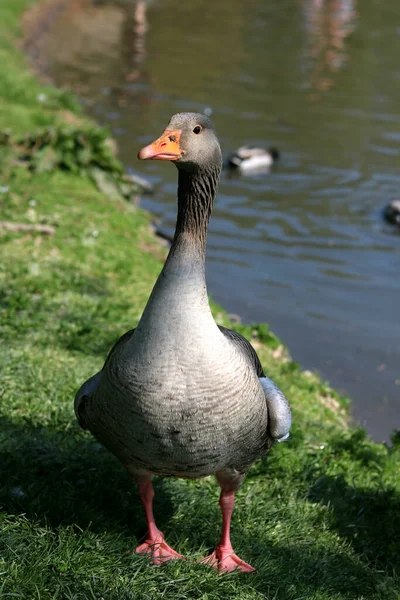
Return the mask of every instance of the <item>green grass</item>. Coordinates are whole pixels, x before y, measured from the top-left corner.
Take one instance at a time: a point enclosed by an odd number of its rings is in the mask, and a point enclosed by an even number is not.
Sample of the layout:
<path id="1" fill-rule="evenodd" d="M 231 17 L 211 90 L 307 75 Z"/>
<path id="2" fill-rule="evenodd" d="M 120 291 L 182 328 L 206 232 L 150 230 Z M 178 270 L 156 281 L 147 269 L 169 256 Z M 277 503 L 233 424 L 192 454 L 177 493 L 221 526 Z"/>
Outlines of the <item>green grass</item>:
<path id="1" fill-rule="evenodd" d="M 121 200 L 110 201 L 96 190 L 89 178 L 57 169 L 41 175 L 11 163 L 8 149 L 0 149 L 1 220 L 55 225 L 54 236 L 0 231 L 0 328 L 3 348 L 0 357 L 0 598 L 55 599 L 169 599 L 173 600 L 272 599 L 299 600 L 400 599 L 400 442 L 391 447 L 370 442 L 361 429 L 347 427 L 347 402 L 317 377 L 305 374 L 286 356 L 278 339 L 264 326 L 236 327 L 254 341 L 266 370 L 290 398 L 294 415 L 293 436 L 288 443 L 275 446 L 268 457 L 254 464 L 237 496 L 232 532 L 235 550 L 258 569 L 256 575 L 219 575 L 198 561 L 217 541 L 220 529 L 217 486 L 211 477 L 202 481 L 156 480 L 155 512 L 170 544 L 189 558 L 159 568 L 150 566 L 146 559 L 130 552 L 145 533 L 145 522 L 136 490 L 121 465 L 86 432 L 79 429 L 73 414 L 73 395 L 82 381 L 101 367 L 111 343 L 137 322 L 166 254 L 149 232 L 149 215 Z M 77 111 L 68 95 L 42 86 L 34 79 L 14 44 L 18 20 L 27 0 L 0 3 L 0 130 L 10 127 L 17 136 L 61 121 L 67 107 Z M 229 324 L 223 309 L 213 307 L 219 323 Z M 37 100 L 45 92 L 46 102 Z"/>

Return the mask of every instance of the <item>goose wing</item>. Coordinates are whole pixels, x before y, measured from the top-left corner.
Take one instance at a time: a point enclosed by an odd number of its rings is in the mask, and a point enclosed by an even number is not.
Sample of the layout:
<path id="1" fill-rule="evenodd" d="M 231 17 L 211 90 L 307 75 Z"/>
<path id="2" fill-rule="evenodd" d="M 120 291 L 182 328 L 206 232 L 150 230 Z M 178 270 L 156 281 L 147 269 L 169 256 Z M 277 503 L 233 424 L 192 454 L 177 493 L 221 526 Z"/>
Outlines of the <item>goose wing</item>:
<path id="1" fill-rule="evenodd" d="M 265 377 L 265 374 L 258 356 L 256 352 L 253 347 L 248 340 L 239 333 L 222 326 L 218 326 L 220 330 L 235 346 L 241 353 L 245 355 L 248 361 L 254 367 L 259 378 Z"/>
<path id="2" fill-rule="evenodd" d="M 129 340 L 134 333 L 135 328 L 122 335 L 112 347 L 107 356 L 104 364 L 102 370 L 98 372 L 83 383 L 77 392 L 75 397 L 74 406 L 76 416 L 81 427 L 84 429 L 88 428 L 85 416 L 85 407 L 87 404 L 89 398 L 93 395 L 97 388 L 100 380 L 101 374 L 107 364 L 115 353 L 115 350 Z"/>
<path id="3" fill-rule="evenodd" d="M 248 362 L 254 367 L 263 389 L 267 405 L 269 418 L 268 426 L 271 437 L 277 441 L 283 441 L 288 439 L 291 425 L 291 412 L 288 400 L 275 383 L 268 377 L 265 374 L 258 356 L 250 342 L 240 334 L 225 327 L 219 326 L 220 331 L 231 341 L 240 352 L 246 356 Z"/>

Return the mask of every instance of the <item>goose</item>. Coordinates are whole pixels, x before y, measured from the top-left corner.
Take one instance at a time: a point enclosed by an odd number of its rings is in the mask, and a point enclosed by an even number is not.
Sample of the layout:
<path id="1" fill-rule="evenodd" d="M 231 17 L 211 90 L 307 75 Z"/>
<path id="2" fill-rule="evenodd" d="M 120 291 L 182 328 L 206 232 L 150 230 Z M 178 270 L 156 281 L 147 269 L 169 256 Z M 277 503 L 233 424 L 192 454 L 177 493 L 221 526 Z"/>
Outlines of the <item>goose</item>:
<path id="1" fill-rule="evenodd" d="M 207 229 L 222 166 L 221 150 L 211 121 L 207 116 L 193 113 L 180 113 L 173 116 L 162 135 L 139 152 L 138 159 L 171 161 L 178 167 L 177 219 L 175 233 L 170 251 L 136 328 L 125 333 L 111 349 L 101 370 L 85 382 L 75 396 L 75 410 L 80 426 L 88 430 L 121 461 L 138 487 L 147 520 L 148 532 L 145 541 L 136 548 L 137 553 L 148 554 L 153 565 L 183 557 L 168 545 L 163 534 L 156 526 L 153 511 L 153 476 L 184 478 L 200 478 L 214 474 L 221 489 L 219 502 L 222 514 L 222 536 L 215 550 L 202 560 L 222 572 L 234 571 L 252 572 L 253 567 L 234 554 L 230 538 L 230 521 L 234 506 L 234 498 L 251 464 L 258 458 L 267 453 L 276 441 L 283 441 L 289 436 L 291 413 L 287 398 L 265 374 L 259 359 L 251 344 L 237 332 L 217 325 L 210 310 L 205 279 L 205 258 Z"/>
<path id="2" fill-rule="evenodd" d="M 387 222 L 396 225 L 400 227 L 400 200 L 393 200 L 384 208 L 383 215 Z"/>
<path id="3" fill-rule="evenodd" d="M 278 160 L 280 155 L 278 150 L 275 148 L 268 149 L 250 146 L 242 146 L 228 156 L 227 163 L 229 167 L 244 173 L 246 172 L 259 171 L 269 171 L 273 164 Z"/>

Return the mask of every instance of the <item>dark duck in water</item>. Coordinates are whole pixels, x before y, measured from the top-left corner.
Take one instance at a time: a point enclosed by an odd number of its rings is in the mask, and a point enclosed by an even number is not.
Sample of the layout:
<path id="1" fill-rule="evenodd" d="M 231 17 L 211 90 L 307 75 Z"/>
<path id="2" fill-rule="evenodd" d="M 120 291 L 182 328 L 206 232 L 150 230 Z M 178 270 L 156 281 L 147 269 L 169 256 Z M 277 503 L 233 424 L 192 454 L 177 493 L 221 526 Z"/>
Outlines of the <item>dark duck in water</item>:
<path id="1" fill-rule="evenodd" d="M 387 222 L 396 225 L 400 228 L 400 200 L 394 200 L 388 203 L 383 211 L 383 215 Z"/>
<path id="2" fill-rule="evenodd" d="M 234 553 L 230 540 L 230 522 L 234 504 L 234 496 L 251 464 L 269 451 L 273 443 L 288 438 L 291 421 L 290 408 L 285 396 L 265 374 L 255 351 L 248 341 L 239 334 L 216 324 L 210 310 L 205 281 L 205 258 L 207 229 L 222 165 L 221 150 L 211 122 L 204 114 L 182 113 L 174 116 L 160 138 L 139 152 L 139 159 L 172 161 L 178 169 L 178 209 L 175 236 L 165 264 L 136 328 L 124 334 L 111 350 L 101 371 L 84 383 L 76 395 L 75 409 L 80 425 L 90 430 L 98 440 L 120 459 L 138 486 L 148 525 L 147 539 L 135 551 L 149 554 L 154 565 L 182 557 L 166 543 L 163 533 L 156 527 L 152 507 L 154 494 L 152 476 L 198 478 L 214 474 L 221 488 L 222 537 L 214 552 L 203 560 L 223 571 L 241 570 L 249 572 L 254 570 Z"/>

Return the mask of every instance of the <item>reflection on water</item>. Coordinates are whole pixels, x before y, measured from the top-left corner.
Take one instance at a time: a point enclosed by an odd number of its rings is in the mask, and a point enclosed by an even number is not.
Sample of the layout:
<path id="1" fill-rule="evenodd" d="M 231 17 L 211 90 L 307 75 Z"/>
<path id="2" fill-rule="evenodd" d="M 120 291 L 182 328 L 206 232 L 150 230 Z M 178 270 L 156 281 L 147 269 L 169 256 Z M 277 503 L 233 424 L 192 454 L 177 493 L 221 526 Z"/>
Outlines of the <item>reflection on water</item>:
<path id="1" fill-rule="evenodd" d="M 309 85 L 311 89 L 319 91 L 328 91 L 334 84 L 334 74 L 339 71 L 350 57 L 347 53 L 345 43 L 347 37 L 356 29 L 356 12 L 354 0 L 304 0 L 305 28 L 308 40 L 306 56 L 310 64 Z M 314 94 L 310 98 L 317 99 L 320 95 Z"/>
<path id="2" fill-rule="evenodd" d="M 125 81 L 135 81 L 140 77 L 141 73 L 140 69 L 142 64 L 146 57 L 146 34 L 148 30 L 147 18 L 146 14 L 147 8 L 147 4 L 145 0 L 137 0 L 126 14 L 124 30 L 124 36 L 122 39 L 122 51 L 128 53 L 127 62 L 132 61 L 133 70 L 125 76 Z"/>
<path id="3" fill-rule="evenodd" d="M 400 186 L 399 157 L 400 127 L 400 71 L 397 60 L 400 50 L 399 20 L 400 8 L 397 1 L 360 3 L 350 0 L 258 0 L 221 2 L 165 0 L 140 1 L 48 0 L 44 14 L 37 14 L 29 26 L 26 47 L 45 73 L 77 90 L 93 117 L 110 126 L 118 140 L 121 156 L 128 168 L 141 169 L 158 187 L 154 197 L 144 199 L 144 206 L 161 217 L 164 230 L 172 232 L 175 219 L 176 170 L 158 162 L 137 165 L 136 150 L 153 139 L 176 111 L 211 108 L 225 155 L 244 143 L 279 147 L 283 158 L 269 176 L 233 178 L 224 172 L 210 230 L 208 248 L 208 282 L 213 297 L 246 320 L 267 321 L 286 342 L 297 360 L 307 368 L 317 368 L 333 384 L 354 397 L 354 414 L 377 439 L 388 438 L 390 430 L 400 426 L 400 332 L 398 314 L 400 294 L 400 237 L 381 221 L 380 210 L 390 198 L 397 197 Z"/>

